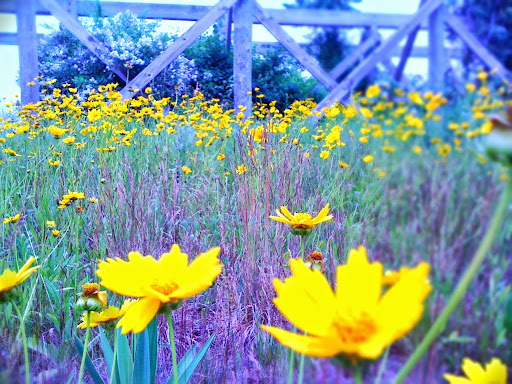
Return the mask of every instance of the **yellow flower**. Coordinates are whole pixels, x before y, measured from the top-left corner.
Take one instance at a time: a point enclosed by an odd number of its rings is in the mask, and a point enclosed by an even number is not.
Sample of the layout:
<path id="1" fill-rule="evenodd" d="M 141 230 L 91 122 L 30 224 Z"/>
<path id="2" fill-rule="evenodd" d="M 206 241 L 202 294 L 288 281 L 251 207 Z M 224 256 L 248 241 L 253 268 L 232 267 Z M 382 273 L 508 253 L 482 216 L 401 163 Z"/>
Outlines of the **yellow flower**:
<path id="1" fill-rule="evenodd" d="M 65 138 L 61 141 L 64 143 L 69 145 L 73 143 L 74 143 L 75 139 L 75 137 L 73 136 L 69 136 Z"/>
<path id="2" fill-rule="evenodd" d="M 29 268 L 37 258 L 31 256 L 23 266 L 17 273 L 7 268 L 0 276 L 0 298 L 27 279 L 31 274 L 37 270 L 40 266 Z"/>
<path id="3" fill-rule="evenodd" d="M 184 173 L 186 174 L 190 174 L 192 171 L 189 167 L 185 166 L 182 166 L 181 168 Z"/>
<path id="4" fill-rule="evenodd" d="M 221 161 L 225 159 L 225 155 L 222 153 L 221 153 L 217 156 L 216 160 L 217 158 L 217 161 Z"/>
<path id="5" fill-rule="evenodd" d="M 507 384 L 507 367 L 497 358 L 493 358 L 490 363 L 486 363 L 485 370 L 480 363 L 474 362 L 468 358 L 464 358 L 462 365 L 462 369 L 466 377 L 455 376 L 450 374 L 445 374 L 444 377 L 450 384 Z"/>
<path id="6" fill-rule="evenodd" d="M 330 152 L 328 151 L 322 151 L 319 156 L 320 156 L 320 158 L 324 159 L 328 159 L 330 156 Z"/>
<path id="7" fill-rule="evenodd" d="M 344 161 L 339 161 L 339 163 L 338 163 L 341 168 L 348 168 L 349 166 L 349 164 L 342 162 Z"/>
<path id="8" fill-rule="evenodd" d="M 189 265 L 187 254 L 182 253 L 179 246 L 174 244 L 169 253 L 163 254 L 158 261 L 151 256 L 143 256 L 137 252 L 129 252 L 127 261 L 117 258 L 100 261 L 96 273 L 101 280 L 101 285 L 110 290 L 122 295 L 141 298 L 129 308 L 116 327 L 122 327 L 122 335 L 131 332 L 138 333 L 144 330 L 160 309 L 168 304 L 177 304 L 180 300 L 197 295 L 212 285 L 216 277 L 220 274 L 222 267 L 218 258 L 220 247 L 213 248 L 206 252 L 201 254 Z"/>
<path id="9" fill-rule="evenodd" d="M 14 216 L 5 218 L 3 220 L 3 224 L 15 223 L 16 222 L 20 219 L 21 215 L 19 213 Z"/>
<path id="10" fill-rule="evenodd" d="M 136 301 L 128 299 L 123 302 L 121 309 L 114 306 L 110 306 L 105 309 L 99 313 L 94 311 L 89 312 L 90 320 L 90 328 L 94 327 L 112 322 L 122 317 L 126 312 L 131 305 Z M 76 327 L 83 329 L 87 328 L 87 316 L 88 312 L 84 312 L 82 316 L 82 322 Z"/>
<path id="11" fill-rule="evenodd" d="M 286 207 L 284 206 L 281 207 L 281 213 L 279 210 L 275 210 L 278 216 L 270 216 L 269 218 L 276 221 L 284 223 L 289 225 L 293 234 L 302 235 L 307 235 L 314 227 L 323 222 L 331 220 L 333 217 L 332 215 L 328 215 L 329 209 L 329 204 L 327 204 L 318 214 L 314 219 L 309 213 L 296 213 L 292 215 Z"/>
<path id="12" fill-rule="evenodd" d="M 46 226 L 48 226 L 50 228 L 54 228 L 56 225 L 55 221 L 46 221 Z"/>
<path id="13" fill-rule="evenodd" d="M 369 163 L 373 160 L 373 156 L 372 155 L 368 155 L 364 157 L 363 160 L 365 163 Z"/>
<path id="14" fill-rule="evenodd" d="M 236 170 L 236 173 L 241 175 L 245 173 L 247 171 L 247 167 L 246 166 L 242 164 L 243 165 L 239 165 Z"/>
<path id="15" fill-rule="evenodd" d="M 52 235 L 55 237 L 59 236 L 60 232 L 61 231 L 54 229 L 56 230 L 52 230 Z"/>
<path id="16" fill-rule="evenodd" d="M 415 147 L 414 145 L 412 149 L 415 154 L 421 154 L 422 152 L 422 148 L 420 146 L 416 145 Z"/>
<path id="17" fill-rule="evenodd" d="M 382 295 L 383 266 L 379 262 L 369 263 L 365 248 L 361 246 L 358 250 L 350 250 L 347 264 L 337 267 L 337 286 L 335 294 L 324 275 L 307 267 L 301 259 L 290 259 L 290 265 L 293 275 L 282 282 L 278 279 L 273 280 L 277 295 L 273 302 L 285 317 L 298 328 L 304 331 L 307 335 L 295 334 L 276 327 L 262 326 L 263 329 L 271 334 L 283 344 L 300 353 L 316 357 L 331 357 L 343 354 L 353 360 L 360 358 L 377 359 L 386 347 L 409 332 L 418 322 L 424 310 L 423 303 L 432 288 L 428 280 L 429 264 L 421 263 L 413 269 Z"/>

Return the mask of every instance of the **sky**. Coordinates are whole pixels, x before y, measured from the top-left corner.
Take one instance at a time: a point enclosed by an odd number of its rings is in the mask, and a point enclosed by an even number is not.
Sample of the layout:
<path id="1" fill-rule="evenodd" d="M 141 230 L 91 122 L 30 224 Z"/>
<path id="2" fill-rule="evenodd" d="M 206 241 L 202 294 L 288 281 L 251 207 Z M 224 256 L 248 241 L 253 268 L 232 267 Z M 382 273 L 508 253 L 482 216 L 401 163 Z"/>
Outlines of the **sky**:
<path id="1" fill-rule="evenodd" d="M 12 101 L 13 95 L 19 94 L 19 88 L 16 83 L 19 67 L 17 46 L 0 45 L 0 85 L 0 100 Z M 359 3 L 354 3 L 354 7 L 364 12 L 413 14 L 417 9 L 419 0 L 411 0 L 407 1 L 399 0 L 363 0 Z M 190 0 L 186 1 L 180 0 L 123 0 L 129 2 L 189 4 L 198 5 L 214 5 L 217 0 Z M 425 59 L 419 59 L 411 58 L 408 63 L 405 73 L 425 75 L 427 66 Z M 16 22 L 15 15 L 0 14 L 0 32 L 16 32 Z M 259 42 L 267 42 L 276 41 L 262 25 L 254 25 L 253 30 L 253 40 Z M 307 42 L 308 28 L 284 27 L 299 42 Z M 43 25 L 48 24 L 57 27 L 59 23 L 52 17 L 37 16 L 38 33 L 44 33 L 48 30 Z M 294 0 L 257 0 L 263 8 L 284 8 L 283 3 L 294 3 Z M 426 32 L 421 32 L 417 38 L 417 44 L 425 46 L 427 42 Z M 182 22 L 177 28 L 184 32 L 193 22 Z M 392 31 L 380 31 L 384 37 L 388 36 Z"/>

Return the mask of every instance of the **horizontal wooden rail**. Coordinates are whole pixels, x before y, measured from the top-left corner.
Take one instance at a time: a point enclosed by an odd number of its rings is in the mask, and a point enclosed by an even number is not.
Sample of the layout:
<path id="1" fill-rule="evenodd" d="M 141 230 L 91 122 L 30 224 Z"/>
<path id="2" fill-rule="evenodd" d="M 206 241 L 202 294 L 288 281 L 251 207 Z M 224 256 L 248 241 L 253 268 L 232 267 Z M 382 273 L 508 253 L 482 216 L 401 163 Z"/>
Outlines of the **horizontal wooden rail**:
<path id="1" fill-rule="evenodd" d="M 348 11 L 301 9 L 265 9 L 269 16 L 281 25 L 299 26 L 337 27 L 346 28 L 365 27 L 372 26 L 378 28 L 389 28 L 394 29 L 398 28 L 407 21 L 410 15 L 404 14 L 385 14 Z M 197 21 L 207 13 L 211 8 L 210 6 L 185 5 L 154 3 L 137 3 L 106 1 L 101 1 L 101 16 L 112 16 L 124 11 L 129 10 L 148 19 L 178 20 L 185 21 Z M 98 7 L 96 1 L 77 0 L 77 6 L 78 16 L 85 17 L 97 15 Z M 15 13 L 17 0 L 0 0 L 0 13 Z M 50 15 L 49 11 L 41 6 L 37 6 L 37 15 Z M 428 24 L 422 23 L 422 28 L 426 28 Z M 259 24 L 258 20 L 254 17 L 254 23 Z"/>

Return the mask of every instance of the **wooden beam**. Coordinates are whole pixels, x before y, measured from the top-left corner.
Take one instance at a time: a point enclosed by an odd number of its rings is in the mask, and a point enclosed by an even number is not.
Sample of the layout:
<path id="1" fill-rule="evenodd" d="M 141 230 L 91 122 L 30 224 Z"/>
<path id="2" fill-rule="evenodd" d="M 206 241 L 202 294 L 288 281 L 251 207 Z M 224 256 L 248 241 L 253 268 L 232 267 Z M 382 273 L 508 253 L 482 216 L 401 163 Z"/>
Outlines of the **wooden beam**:
<path id="1" fill-rule="evenodd" d="M 355 47 L 353 51 L 342 61 L 331 70 L 329 74 L 332 78 L 337 79 L 344 73 L 353 65 L 358 61 L 362 59 L 367 51 L 373 47 L 381 41 L 382 37 L 378 32 L 372 31 L 369 37 L 365 40 L 359 45 Z"/>
<path id="2" fill-rule="evenodd" d="M 238 0 L 220 0 L 210 11 L 184 33 L 181 37 L 176 40 L 161 54 L 120 91 L 124 98 L 132 98 L 134 89 L 141 89 L 146 85 L 168 65 L 174 60 L 202 34 L 223 14 L 228 11 L 230 7 Z"/>
<path id="3" fill-rule="evenodd" d="M 0 32 L 0 45 L 18 45 L 18 38 L 17 33 L 5 32 Z M 37 37 L 38 41 L 43 38 L 44 38 L 45 34 L 37 34 Z"/>
<path id="4" fill-rule="evenodd" d="M 428 58 L 428 46 L 414 46 L 410 54 L 410 57 L 417 58 Z M 255 42 L 256 52 L 264 54 L 270 49 L 282 45 L 277 42 L 273 43 L 269 43 Z M 461 59 L 463 54 L 462 48 L 458 47 L 452 47 L 446 49 L 446 53 L 448 57 L 455 59 Z M 400 57 L 402 53 L 405 48 L 405 45 L 400 45 L 394 48 L 393 48 L 390 54 L 391 57 Z M 353 45 L 349 45 L 348 48 L 354 50 L 360 46 Z M 306 44 L 301 44 L 301 46 L 306 46 Z"/>
<path id="5" fill-rule="evenodd" d="M 402 78 L 403 72 L 406 66 L 408 58 L 411 54 L 414 44 L 417 35 L 421 27 L 417 26 L 408 36 L 405 44 L 400 56 L 400 59 L 395 71 L 393 72 L 395 81 L 399 82 Z M 419 5 L 420 7 L 424 4 L 425 0 L 421 0 Z"/>
<path id="6" fill-rule="evenodd" d="M 382 28 L 398 28 L 406 22 L 410 15 L 404 14 L 386 14 L 349 11 L 302 9 L 268 9 L 267 11 L 274 20 L 281 25 L 322 27 L 359 28 L 369 27 Z M 196 21 L 203 17 L 212 8 L 208 6 L 185 5 L 154 3 L 139 3 L 107 1 L 101 3 L 102 16 L 113 16 L 120 12 L 129 10 L 146 18 L 152 19 Z M 97 8 L 97 2 L 88 0 L 77 0 L 78 17 L 90 17 L 96 14 Z M 16 9 L 16 3 L 21 0 L 0 0 L 0 13 L 14 13 Z M 37 6 L 37 15 L 50 15 L 49 11 L 41 6 Z M 420 28 L 427 29 L 427 23 L 422 23 Z"/>
<path id="7" fill-rule="evenodd" d="M 247 109 L 246 116 L 250 116 L 252 112 L 252 97 L 250 93 L 252 90 L 252 28 L 253 8 L 256 3 L 252 0 L 238 0 L 233 9 L 234 37 L 234 57 L 233 61 L 234 89 L 234 104 L 235 108 L 242 106 Z"/>
<path id="8" fill-rule="evenodd" d="M 38 82 L 34 80 L 38 75 L 37 35 L 36 30 L 36 0 L 26 0 L 22 2 L 19 2 L 16 16 L 17 20 L 17 32 L 19 51 L 20 79 L 21 97 L 22 105 L 39 102 L 39 87 Z M 35 85 L 29 87 L 27 83 L 35 81 Z"/>
<path id="9" fill-rule="evenodd" d="M 419 24 L 443 3 L 443 0 L 428 0 L 410 19 L 407 23 L 402 26 L 369 56 L 353 71 L 327 96 L 317 105 L 314 111 L 320 111 L 324 108 L 329 106 L 349 95 L 351 91 L 370 71 L 374 69 L 377 63 L 390 55 L 394 47 Z"/>
<path id="10" fill-rule="evenodd" d="M 100 42 L 85 29 L 80 22 L 67 13 L 55 0 L 39 0 L 40 4 L 44 6 L 55 17 L 78 39 L 124 81 L 128 80 L 123 70 L 116 66 L 113 61 L 109 57 L 109 53 L 105 46 Z"/>
<path id="11" fill-rule="evenodd" d="M 255 16 L 269 31 L 315 78 L 329 90 L 333 90 L 337 83 L 323 68 L 321 68 L 317 61 L 304 50 L 280 25 L 260 6 L 256 3 L 254 8 Z"/>
<path id="12" fill-rule="evenodd" d="M 429 52 L 428 77 L 431 88 L 437 89 L 443 84 L 446 68 L 444 46 L 445 37 L 444 32 L 444 6 L 442 5 L 429 15 L 428 46 Z"/>
<path id="13" fill-rule="evenodd" d="M 497 75 L 504 79 L 511 75 L 510 74 L 504 65 L 476 38 L 458 17 L 451 15 L 446 15 L 445 21 L 452 31 L 457 34 L 462 41 L 481 59 L 481 61 L 491 69 L 497 70 Z"/>

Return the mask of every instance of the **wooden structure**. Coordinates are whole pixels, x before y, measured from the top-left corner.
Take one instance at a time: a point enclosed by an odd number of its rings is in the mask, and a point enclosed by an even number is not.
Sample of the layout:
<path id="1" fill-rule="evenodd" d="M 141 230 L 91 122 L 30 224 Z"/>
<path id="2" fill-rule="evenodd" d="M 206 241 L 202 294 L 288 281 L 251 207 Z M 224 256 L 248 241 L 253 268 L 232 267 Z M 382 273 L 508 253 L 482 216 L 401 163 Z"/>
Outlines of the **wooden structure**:
<path id="1" fill-rule="evenodd" d="M 415 36 L 420 29 L 428 30 L 429 44 L 425 54 L 429 60 L 429 80 L 434 87 L 441 85 L 447 66 L 446 57 L 454 54 L 445 48 L 445 26 L 455 33 L 481 60 L 488 68 L 497 70 L 498 76 L 509 77 L 506 68 L 471 33 L 460 19 L 446 11 L 442 0 L 422 0 L 416 13 L 409 15 L 387 15 L 339 11 L 291 9 L 287 10 L 263 9 L 256 0 L 219 0 L 213 7 L 204 6 L 146 3 L 101 2 L 102 16 L 110 16 L 129 9 L 135 13 L 144 14 L 146 18 L 197 21 L 182 36 L 175 41 L 139 74 L 125 85 L 121 92 L 124 98 L 132 98 L 134 89 L 141 89 L 146 85 L 224 14 L 229 13 L 228 36 L 231 36 L 231 23 L 233 27 L 235 106 L 244 105 L 250 112 L 251 98 L 248 94 L 252 89 L 251 73 L 252 27 L 254 23 L 261 24 L 331 93 L 317 105 L 317 111 L 349 96 L 352 89 L 381 62 L 386 63 L 390 56 L 401 49 L 400 62 L 394 73 L 396 79 L 400 79 L 408 57 L 418 51 L 414 49 Z M 37 76 L 37 53 L 36 15 L 53 15 L 122 79 L 126 81 L 124 72 L 109 60 L 108 48 L 88 33 L 79 21 L 79 16 L 89 16 L 95 12 L 96 2 L 84 0 L 3 0 L 0 4 L 0 13 L 17 13 L 18 34 L 0 33 L 0 44 L 18 43 L 19 49 L 22 104 L 38 101 L 39 88 L 25 86 Z M 284 29 L 283 25 L 326 27 L 365 28 L 373 32 L 346 58 L 328 73 Z M 378 28 L 392 28 L 396 31 L 386 40 L 377 32 Z M 355 68 L 338 82 L 339 78 L 356 64 Z M 398 45 L 406 37 L 406 43 L 403 48 Z"/>

